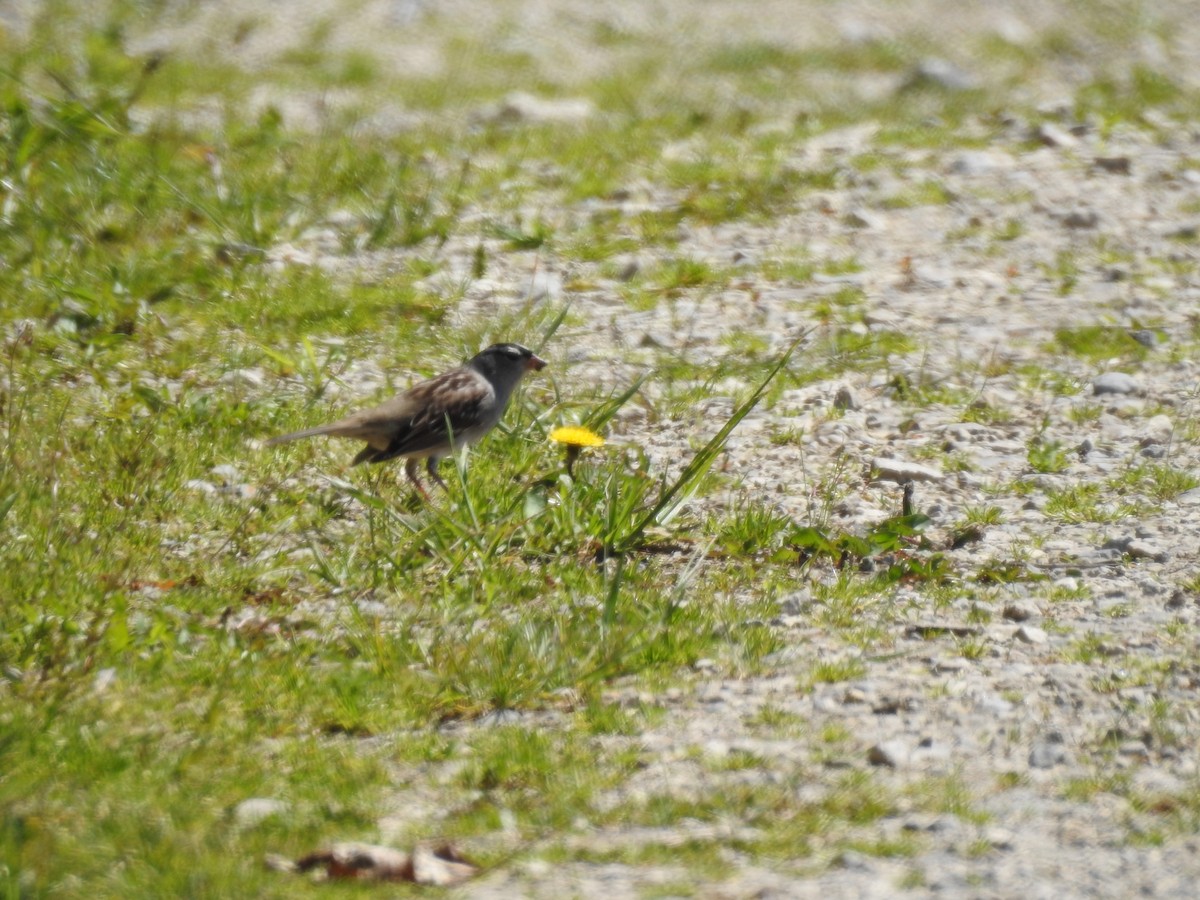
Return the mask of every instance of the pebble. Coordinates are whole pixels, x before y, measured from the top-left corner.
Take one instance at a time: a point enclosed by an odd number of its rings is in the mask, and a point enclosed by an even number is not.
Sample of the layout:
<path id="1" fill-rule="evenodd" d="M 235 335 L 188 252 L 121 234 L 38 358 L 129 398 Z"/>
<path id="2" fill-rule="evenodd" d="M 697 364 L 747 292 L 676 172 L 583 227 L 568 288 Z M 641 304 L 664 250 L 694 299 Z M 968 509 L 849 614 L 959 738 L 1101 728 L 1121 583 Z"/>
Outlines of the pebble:
<path id="1" fill-rule="evenodd" d="M 1063 217 L 1062 222 L 1065 227 L 1073 229 L 1088 229 L 1095 228 L 1099 222 L 1099 216 L 1095 211 L 1089 210 L 1076 210 L 1069 213 Z"/>
<path id="2" fill-rule="evenodd" d="M 876 477 L 881 480 L 891 481 L 901 484 L 912 481 L 920 481 L 924 482 L 937 481 L 943 479 L 943 474 L 940 470 L 920 464 L 898 459 L 885 457 L 875 457 L 871 463 L 871 467 Z"/>
<path id="3" fill-rule="evenodd" d="M 850 227 L 859 229 L 882 230 L 886 228 L 886 218 L 870 210 L 860 209 L 849 210 L 842 219 Z"/>
<path id="4" fill-rule="evenodd" d="M 1132 168 L 1131 158 L 1127 156 L 1111 156 L 1109 157 L 1097 157 L 1093 159 L 1093 164 L 1096 168 L 1109 173 L 1127 175 L 1131 174 Z"/>
<path id="5" fill-rule="evenodd" d="M 1005 605 L 1002 614 L 1005 619 L 1016 622 L 1024 622 L 1037 615 L 1036 609 L 1029 604 L 1021 603 L 1010 603 Z"/>
<path id="6" fill-rule="evenodd" d="M 909 749 L 903 741 L 897 740 L 889 740 L 874 745 L 868 750 L 867 759 L 871 765 L 898 768 L 906 764 L 910 757 Z"/>
<path id="7" fill-rule="evenodd" d="M 1157 414 L 1146 421 L 1141 427 L 1141 437 L 1138 443 L 1144 447 L 1154 444 L 1168 444 L 1174 432 L 1174 424 L 1171 418 L 1164 414 Z"/>
<path id="8" fill-rule="evenodd" d="M 1043 123 L 1036 128 L 1035 137 L 1048 146 L 1062 148 L 1076 148 L 1079 144 L 1079 140 L 1071 133 L 1052 123 Z"/>
<path id="9" fill-rule="evenodd" d="M 235 466 L 228 464 L 222 464 L 213 467 L 209 473 L 219 480 L 223 485 L 228 486 L 242 482 L 242 477 L 239 471 Z"/>
<path id="10" fill-rule="evenodd" d="M 643 267 L 642 261 L 635 254 L 616 259 L 617 277 L 619 281 L 626 282 L 632 281 L 641 271 Z"/>
<path id="11" fill-rule="evenodd" d="M 482 109 L 477 118 L 497 123 L 574 124 L 588 120 L 595 115 L 595 108 L 592 102 L 585 98 L 549 98 L 539 97 L 523 91 L 516 91 L 509 94 L 499 104 Z"/>
<path id="12" fill-rule="evenodd" d="M 267 374 L 263 369 L 256 367 L 251 367 L 233 370 L 224 374 L 220 379 L 222 383 L 234 385 L 241 385 L 251 388 L 263 388 L 267 382 Z"/>
<path id="13" fill-rule="evenodd" d="M 1009 168 L 1012 163 L 1012 156 L 984 151 L 964 151 L 956 156 L 950 164 L 950 171 L 956 174 L 968 176 L 976 176 L 990 174 L 998 170 Z"/>
<path id="14" fill-rule="evenodd" d="M 1015 637 L 1022 642 L 1030 644 L 1045 644 L 1048 640 L 1048 634 L 1042 629 L 1034 626 L 1026 625 L 1022 625 L 1015 633 Z"/>
<path id="15" fill-rule="evenodd" d="M 1118 372 L 1109 372 L 1099 376 L 1091 383 L 1094 395 L 1116 394 L 1121 395 L 1141 393 L 1141 386 L 1137 379 L 1129 374 Z"/>
<path id="16" fill-rule="evenodd" d="M 834 407 L 841 410 L 856 410 L 861 409 L 854 393 L 849 387 L 843 385 L 839 387 L 835 395 L 833 403 Z"/>
<path id="17" fill-rule="evenodd" d="M 1065 763 L 1069 759 L 1061 734 L 1052 732 L 1034 742 L 1030 750 L 1028 760 L 1030 767 L 1038 769 L 1049 769 Z"/>
<path id="18" fill-rule="evenodd" d="M 1131 329 L 1128 334 L 1140 344 L 1150 349 L 1155 349 L 1160 342 L 1158 333 L 1150 329 Z"/>
<path id="19" fill-rule="evenodd" d="M 956 92 L 974 90 L 980 86 L 979 81 L 975 76 L 951 61 L 938 57 L 929 57 L 920 62 L 909 82 L 911 84 L 932 83 L 943 89 Z"/>
<path id="20" fill-rule="evenodd" d="M 1006 851 L 1014 849 L 1016 841 L 1016 835 L 1008 829 L 994 826 L 986 829 L 984 835 L 984 839 L 993 849 Z"/>
<path id="21" fill-rule="evenodd" d="M 1166 561 L 1169 555 L 1166 550 L 1149 541 L 1141 540 L 1133 540 L 1128 542 L 1124 548 L 1124 553 L 1133 559 L 1147 559 L 1162 562 Z"/>

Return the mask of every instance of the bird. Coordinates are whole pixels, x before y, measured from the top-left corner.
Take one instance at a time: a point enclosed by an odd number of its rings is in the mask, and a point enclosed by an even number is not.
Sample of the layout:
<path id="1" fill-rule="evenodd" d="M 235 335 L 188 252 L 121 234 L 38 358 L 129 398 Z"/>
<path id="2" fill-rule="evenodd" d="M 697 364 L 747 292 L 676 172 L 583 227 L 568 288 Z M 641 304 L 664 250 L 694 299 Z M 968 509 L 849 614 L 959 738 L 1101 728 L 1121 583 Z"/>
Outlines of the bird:
<path id="1" fill-rule="evenodd" d="M 430 498 L 417 474 L 418 461 L 425 458 L 430 477 L 445 490 L 447 486 L 437 471 L 438 462 L 456 448 L 480 440 L 499 422 L 512 394 L 526 373 L 542 369 L 547 363 L 524 345 L 509 342 L 490 345 L 461 366 L 419 383 L 379 405 L 352 414 L 331 423 L 272 437 L 264 446 L 272 446 L 314 436 L 328 436 L 365 440 L 366 446 L 353 458 L 352 466 L 404 458 L 406 475 L 424 499 Z"/>

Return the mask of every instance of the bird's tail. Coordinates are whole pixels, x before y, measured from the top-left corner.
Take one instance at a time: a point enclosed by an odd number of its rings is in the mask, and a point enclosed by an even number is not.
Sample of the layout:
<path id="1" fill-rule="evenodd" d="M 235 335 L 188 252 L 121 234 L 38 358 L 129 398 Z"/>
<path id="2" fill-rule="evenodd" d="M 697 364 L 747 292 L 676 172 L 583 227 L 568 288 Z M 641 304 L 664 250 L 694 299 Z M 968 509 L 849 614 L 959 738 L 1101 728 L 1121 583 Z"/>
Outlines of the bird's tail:
<path id="1" fill-rule="evenodd" d="M 337 426 L 333 425 L 324 425 L 310 428 L 274 437 L 266 441 L 264 446 L 272 446 L 314 436 L 330 434 L 337 430 Z"/>

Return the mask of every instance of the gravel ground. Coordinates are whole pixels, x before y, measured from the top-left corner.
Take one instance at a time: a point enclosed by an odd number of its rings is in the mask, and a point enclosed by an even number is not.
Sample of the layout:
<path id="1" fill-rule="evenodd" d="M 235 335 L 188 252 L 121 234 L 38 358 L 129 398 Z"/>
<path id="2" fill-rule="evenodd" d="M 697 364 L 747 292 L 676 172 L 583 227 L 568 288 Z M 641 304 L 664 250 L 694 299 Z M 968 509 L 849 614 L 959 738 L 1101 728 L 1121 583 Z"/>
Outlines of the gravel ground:
<path id="1" fill-rule="evenodd" d="M 767 869 L 727 851 L 736 875 L 696 891 L 708 897 L 874 897 L 909 896 L 1048 897 L 1194 897 L 1200 874 L 1200 838 L 1174 832 L 1154 840 L 1156 815 L 1197 794 L 1197 618 L 1196 594 L 1182 587 L 1196 576 L 1200 489 L 1116 515 L 1123 498 L 1102 487 L 1115 521 L 1070 523 L 1047 508 L 1057 490 L 1106 482 L 1134 460 L 1197 472 L 1196 361 L 1179 348 L 1193 346 L 1200 286 L 1195 273 L 1200 222 L 1200 129 L 1147 116 L 1143 126 L 1105 130 L 1074 118 L 1065 97 L 1102 71 L 1129 72 L 1136 64 L 1166 67 L 1181 86 L 1200 86 L 1199 20 L 1187 2 L 1142 4 L 1134 40 L 1095 38 L 1098 56 L 1065 54 L 1014 80 L 1010 63 L 984 64 L 958 55 L 967 38 L 985 33 L 1027 45 L 1078 26 L 1081 6 L 1067 3 L 782 3 L 365 3 L 309 2 L 293 15 L 265 14 L 255 2 L 198 3 L 181 24 L 142 35 L 143 46 L 180 46 L 198 34 L 222 48 L 222 31 L 251 16 L 261 23 L 229 54 L 253 68 L 303 40 L 312 22 L 333 17 L 331 47 L 371 50 L 399 70 L 443 71 L 445 36 L 464 30 L 531 53 L 546 80 L 568 86 L 619 63 L 593 39 L 598 22 L 681 49 L 739 37 L 802 49 L 827 40 L 921 40 L 944 49 L 943 77 L 1008 81 L 1012 106 L 1062 110 L 1040 130 L 1013 114 L 998 138 L 993 128 L 963 135 L 965 149 L 915 151 L 882 145 L 872 124 L 819 135 L 791 150 L 795 166 L 837 171 L 836 185 L 768 224 L 685 227 L 676 254 L 736 268 L 801 247 L 816 259 L 855 257 L 861 270 L 795 287 L 737 278 L 722 292 L 630 312 L 598 269 L 571 298 L 582 323 L 561 334 L 562 383 L 619 385 L 665 352 L 693 360 L 734 353 L 722 339 L 731 333 L 761 336 L 772 347 L 813 321 L 807 304 L 850 286 L 865 292 L 863 333 L 903 332 L 921 349 L 895 357 L 888 368 L 810 384 L 744 421 L 724 461 L 746 491 L 803 520 L 815 502 L 810 486 L 835 477 L 843 483 L 832 522 L 851 531 L 896 512 L 900 490 L 878 474 L 897 460 L 936 468 L 917 488 L 917 501 L 942 536 L 971 507 L 996 506 L 1003 521 L 948 557 L 965 573 L 1018 556 L 1046 582 L 1007 584 L 936 607 L 916 589 L 897 587 L 888 653 L 862 651 L 815 623 L 818 584 L 785 598 L 771 624 L 788 642 L 764 676 L 725 679 L 701 666 L 691 686 L 651 697 L 617 684 L 611 699 L 664 708 L 651 731 L 619 740 L 639 747 L 645 767 L 610 798 L 614 805 L 651 792 L 695 793 L 728 781 L 805 773 L 805 801 L 831 790 L 847 771 L 864 770 L 896 791 L 930 776 L 956 776 L 967 786 L 979 819 L 914 811 L 868 825 L 871 839 L 917 834 L 923 847 L 914 858 L 816 854 L 802 869 Z M 691 880 L 672 866 L 540 862 L 535 859 L 485 876 L 461 890 L 470 897 L 633 897 Z M 1126 328 L 1149 347 L 1143 361 L 1117 368 L 1056 350 L 1055 331 L 1087 324 Z M 527 301 L 533 257 L 507 252 L 454 312 L 464 321 Z M 637 410 L 613 423 L 616 436 L 636 440 L 664 467 L 696 436 L 697 422 L 651 423 Z M 315 263 L 341 270 L 387 266 L 388 259 L 336 257 L 325 233 L 275 252 L 280 265 Z M 894 390 L 898 379 L 966 394 L 1005 414 L 965 423 L 960 408 L 911 400 Z M 589 850 L 688 840 L 699 826 L 576 834 Z M 763 739 L 745 723 L 767 704 L 805 723 L 795 737 Z M 814 660 L 858 659 L 863 675 L 798 691 Z M 678 199 L 660 185 L 638 184 L 610 205 L 624 212 L 669 207 Z M 1029 443 L 1039 434 L 1068 454 L 1063 471 L 1039 475 L 1030 468 Z M 710 759 L 744 751 L 766 761 L 760 768 L 726 772 L 696 763 L 697 747 Z M 890 200 L 931 179 L 950 199 L 935 205 L 898 206 Z M 895 78 L 859 77 L 830 88 L 869 98 L 897 89 Z M 533 292 L 559 298 L 566 273 L 544 258 Z M 1072 784 L 1115 775 L 1130 787 L 1073 799 Z M 475 238 L 445 248 L 451 270 L 470 271 Z M 893 164 L 864 174 L 850 160 L 873 149 Z M 815 737 L 832 723 L 851 736 L 832 751 Z M 305 99 L 289 98 L 288 125 L 305 126 Z M 962 466 L 947 472 L 929 460 L 949 450 Z M 567 115 L 534 103 L 517 115 Z M 595 209 L 560 209 L 565 226 Z M 804 96 L 782 103 L 780 115 L 804 109 Z M 651 269 L 654 250 L 627 261 Z M 785 429 L 800 435 L 789 443 L 771 440 Z M 1018 222 L 1010 241 L 989 238 Z M 839 389 L 852 408 L 834 414 Z M 995 490 L 1022 478 L 1028 490 Z M 719 395 L 702 414 L 729 407 Z"/>
<path id="2" fill-rule="evenodd" d="M 1013 556 L 1014 548 L 1060 592 L 1026 584 L 1007 585 L 989 602 L 973 596 L 934 611 L 919 593 L 900 588 L 893 599 L 914 624 L 948 630 L 935 640 L 906 632 L 883 660 L 864 655 L 865 676 L 798 695 L 795 685 L 815 660 L 845 658 L 847 646 L 812 622 L 813 596 L 803 591 L 785 600 L 773 624 L 787 633 L 789 646 L 767 678 L 701 679 L 681 696 L 651 698 L 669 713 L 653 731 L 631 739 L 643 748 L 646 768 L 624 791 L 699 790 L 725 777 L 686 759 L 694 747 L 713 757 L 743 750 L 771 762 L 758 777 L 799 769 L 811 773 L 816 797 L 849 768 L 871 768 L 898 788 L 929 775 L 958 775 L 990 818 L 983 824 L 917 814 L 883 822 L 882 832 L 916 831 L 929 847 L 914 859 L 841 858 L 828 870 L 802 880 L 751 867 L 707 896 L 894 896 L 903 875 L 916 869 L 923 883 L 911 893 L 1007 897 L 1192 896 L 1200 868 L 1195 837 L 1172 837 L 1162 846 L 1141 846 L 1130 838 L 1155 830 L 1146 806 L 1195 793 L 1198 737 L 1195 594 L 1179 588 L 1196 574 L 1200 490 L 1189 490 L 1152 513 L 1133 512 L 1109 524 L 1070 524 L 1046 513 L 1047 496 L 1069 486 L 1103 483 L 1131 460 L 1144 459 L 1193 473 L 1198 469 L 1194 436 L 1197 363 L 1171 347 L 1190 340 L 1199 290 L 1193 274 L 1130 277 L 1159 269 L 1154 260 L 1195 257 L 1195 245 L 1170 238 L 1193 228 L 1200 181 L 1188 169 L 1200 148 L 1193 135 L 1181 135 L 1176 148 L 1149 134 L 1127 133 L 1105 141 L 1085 132 L 1073 146 L 922 154 L 913 166 L 936 175 L 955 199 L 949 205 L 884 211 L 880 201 L 900 188 L 886 175 L 823 196 L 811 208 L 758 229 L 735 225 L 688 235 L 690 253 L 727 263 L 793 242 L 858 256 L 864 272 L 798 291 L 806 296 L 854 283 L 869 296 L 868 327 L 917 334 L 924 350 L 898 365 L 912 380 L 962 388 L 1012 415 L 1001 424 L 967 423 L 934 405 L 918 411 L 889 391 L 895 371 L 814 384 L 744 422 L 727 461 L 751 493 L 768 496 L 784 511 L 803 518 L 811 500 L 800 488 L 840 470 L 851 483 L 834 521 L 852 531 L 896 511 L 897 486 L 864 476 L 878 457 L 919 462 L 925 449 L 952 446 L 971 466 L 918 485 L 919 504 L 943 529 L 971 506 L 997 506 L 1004 522 L 950 556 L 964 572 Z M 603 285 L 575 306 L 596 324 L 571 342 L 588 348 L 572 370 L 589 379 L 612 378 L 609 358 L 637 359 L 647 345 L 700 356 L 726 352 L 718 342 L 730 326 L 771 336 L 803 322 L 790 308 L 791 289 L 754 295 L 753 285 L 703 301 L 615 317 L 611 292 Z M 469 892 L 479 896 L 625 896 L 687 873 L 583 864 L 494 875 Z M 1056 329 L 1104 323 L 1134 330 L 1153 322 L 1153 351 L 1105 393 L 1107 368 L 1052 353 Z M 1102 233 L 1133 255 L 1119 265 L 1088 264 L 1071 294 L 1062 297 L 1045 273 L 1058 255 L 1088 245 Z M 1026 228 L 1002 256 L 986 256 L 975 242 L 947 237 L 970 222 L 1001 223 L 1010 218 Z M 745 721 L 768 702 L 808 723 L 799 740 L 760 740 L 749 733 Z M 684 436 L 633 421 L 624 424 L 662 465 L 678 454 Z M 1034 474 L 1027 445 L 1037 433 L 1069 450 L 1070 464 L 1059 474 Z M 1103 790 L 1080 802 L 1061 799 L 1068 784 L 1107 774 L 1128 775 L 1134 786 L 1127 798 Z M 797 148 L 797 157 L 837 165 L 869 132 Z M 1076 384 L 1069 392 L 1030 391 L 1016 374 L 1025 363 L 1041 365 Z M 832 761 L 813 738 L 830 722 L 844 726 L 854 740 Z M 963 376 L 963 360 L 1011 362 L 1008 374 Z M 1128 158 L 1131 174 L 1111 174 L 1092 165 L 1097 156 Z M 774 446 L 768 438 L 784 426 L 804 429 L 800 445 Z M 1071 661 L 1070 648 L 1087 635 L 1100 649 L 1091 660 Z M 830 416 L 837 390 L 849 387 L 859 408 Z M 1030 481 L 1026 495 L 989 489 L 1018 478 Z M 978 656 L 967 658 L 951 628 L 979 643 Z M 994 615 L 978 625 L 971 610 L 982 601 Z M 1020 778 L 1020 788 L 994 790 L 1004 775 Z M 1101 502 L 1120 502 L 1106 487 Z M 1096 418 L 1070 415 L 1091 407 Z M 461 314 L 476 314 L 470 297 Z"/>

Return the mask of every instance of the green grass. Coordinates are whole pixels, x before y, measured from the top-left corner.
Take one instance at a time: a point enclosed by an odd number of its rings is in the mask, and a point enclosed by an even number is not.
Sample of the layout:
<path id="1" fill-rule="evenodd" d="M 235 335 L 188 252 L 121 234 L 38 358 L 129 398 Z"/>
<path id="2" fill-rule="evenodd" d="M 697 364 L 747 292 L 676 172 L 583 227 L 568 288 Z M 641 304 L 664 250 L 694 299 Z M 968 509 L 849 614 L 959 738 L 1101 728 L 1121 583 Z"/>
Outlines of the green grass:
<path id="1" fill-rule="evenodd" d="M 3 628 L 3 857 L 25 886 L 48 892 L 65 871 L 80 884 L 120 883 L 127 892 L 170 895 L 279 891 L 257 862 L 267 850 L 300 854 L 323 840 L 371 837 L 398 763 L 438 761 L 453 752 L 429 728 L 492 710 L 561 708 L 568 693 L 598 711 L 561 740 L 522 730 L 511 740 L 476 740 L 460 787 L 497 798 L 450 821 L 459 835 L 495 829 L 498 809 L 514 809 L 531 836 L 570 821 L 577 806 L 626 770 L 627 761 L 600 768 L 593 736 L 636 727 L 599 701 L 602 687 L 618 676 L 671 677 L 707 655 L 749 667 L 778 646 L 759 629 L 741 628 L 741 607 L 708 586 L 702 553 L 682 568 L 650 554 L 595 563 L 596 554 L 633 553 L 663 537 L 700 488 L 728 429 L 671 480 L 649 470 L 646 458 L 594 455 L 568 479 L 546 437 L 555 400 L 546 382 L 530 384 L 497 432 L 429 509 L 412 508 L 407 488 L 385 471 L 343 473 L 350 481 L 324 482 L 319 471 L 341 472 L 345 453 L 317 443 L 260 453 L 249 442 L 332 414 L 346 402 L 330 393 L 357 360 L 384 352 L 384 365 L 411 366 L 417 345 L 426 374 L 462 358 L 483 336 L 441 331 L 450 297 L 430 293 L 424 280 L 442 268 L 438 250 L 459 227 L 464 203 L 489 203 L 493 175 L 429 156 L 437 131 L 389 139 L 293 136 L 271 115 L 212 136 L 169 126 L 133 130 L 128 123 L 136 64 L 64 92 L 35 97 L 19 79 L 2 84 L 10 124 L 0 151 L 12 198 L 1 238 L 6 329 L 0 486 Z M 273 247 L 297 241 L 341 209 L 337 252 L 393 250 L 407 262 L 389 274 L 336 277 L 304 263 L 278 271 L 265 263 Z M 489 233 L 501 253 L 545 248 L 559 240 L 556 228 L 501 211 Z M 228 824 L 238 802 L 258 795 L 285 799 L 292 811 L 241 833 Z M 491 322 L 508 337 L 553 332 L 554 309 Z M 663 287 L 674 292 L 702 288 L 719 274 L 681 264 Z M 756 519 L 734 517 L 711 526 L 752 554 Z M 633 394 L 593 398 L 597 427 Z M 469 156 L 493 140 L 508 157 L 514 140 L 490 134 L 466 149 Z M 362 752 L 356 742 L 401 734 L 417 736 Z M 351 59 L 338 84 L 371 77 Z M 112 42 L 96 45 L 96 67 L 115 58 Z"/>
<path id="2" fill-rule="evenodd" d="M 1147 355 L 1147 349 L 1131 337 L 1126 329 L 1109 326 L 1097 325 L 1058 329 L 1055 334 L 1058 349 L 1094 362 L 1104 362 L 1114 358 L 1141 360 Z"/>

